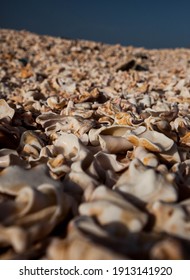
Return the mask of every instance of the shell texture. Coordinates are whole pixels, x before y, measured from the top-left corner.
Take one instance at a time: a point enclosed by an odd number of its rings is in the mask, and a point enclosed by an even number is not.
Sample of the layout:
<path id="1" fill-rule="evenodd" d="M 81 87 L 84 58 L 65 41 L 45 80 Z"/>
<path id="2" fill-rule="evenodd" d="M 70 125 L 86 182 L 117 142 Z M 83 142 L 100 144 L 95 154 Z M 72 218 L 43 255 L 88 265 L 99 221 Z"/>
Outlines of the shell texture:
<path id="1" fill-rule="evenodd" d="M 190 49 L 163 50 L 152 50 L 80 40 L 70 40 L 37 35 L 24 31 L 5 30 L 0 29 L 1 48 L 0 55 L 0 259 L 179 259 L 190 259 L 190 100 L 190 69 L 189 65 Z"/>

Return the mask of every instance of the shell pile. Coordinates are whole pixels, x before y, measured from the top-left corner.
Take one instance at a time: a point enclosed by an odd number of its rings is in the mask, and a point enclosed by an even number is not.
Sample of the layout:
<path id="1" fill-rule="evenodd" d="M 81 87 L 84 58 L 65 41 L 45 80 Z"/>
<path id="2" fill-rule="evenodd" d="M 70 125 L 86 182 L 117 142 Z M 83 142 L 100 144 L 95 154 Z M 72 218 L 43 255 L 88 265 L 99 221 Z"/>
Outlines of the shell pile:
<path id="1" fill-rule="evenodd" d="M 78 40 L 70 40 L 37 35 L 24 31 L 2 30 L 0 32 L 0 259 L 186 259 L 190 258 L 190 49 L 161 50 L 150 50 Z"/>

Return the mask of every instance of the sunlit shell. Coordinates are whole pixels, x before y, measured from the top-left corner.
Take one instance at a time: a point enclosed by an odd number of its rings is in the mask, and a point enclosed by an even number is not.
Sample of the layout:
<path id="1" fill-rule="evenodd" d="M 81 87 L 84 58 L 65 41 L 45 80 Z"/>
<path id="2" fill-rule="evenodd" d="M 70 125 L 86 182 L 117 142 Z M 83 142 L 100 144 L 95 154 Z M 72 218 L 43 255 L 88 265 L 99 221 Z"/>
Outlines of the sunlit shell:
<path id="1" fill-rule="evenodd" d="M 126 139 L 128 137 L 126 136 L 131 130 L 131 128 L 126 126 L 112 126 L 112 127 L 102 130 L 99 134 L 99 140 L 102 150 L 111 153 L 120 153 L 125 152 L 130 149 L 132 148 L 132 146 L 130 142 Z"/>
<path id="2" fill-rule="evenodd" d="M 183 260 L 185 257 L 184 250 L 182 246 L 179 241 L 171 238 L 165 238 L 167 239 L 157 242 L 151 249 L 150 254 L 150 258 L 156 260 Z"/>
<path id="3" fill-rule="evenodd" d="M 53 260 L 90 260 L 106 260 L 121 259 L 125 258 L 122 255 L 115 253 L 109 249 L 95 243 L 91 242 L 75 229 L 71 228 L 69 232 L 68 236 L 66 239 L 62 239 L 54 238 L 50 244 L 48 248 L 47 255 L 48 259 Z"/>
<path id="4" fill-rule="evenodd" d="M 149 210 L 155 217 L 155 221 L 154 230 L 161 232 L 166 232 L 171 234 L 175 236 L 181 237 L 186 239 L 190 239 L 190 234 L 189 236 L 190 228 L 190 223 L 188 217 L 188 215 L 184 208 L 180 205 L 174 204 L 170 204 L 166 203 L 159 201 L 161 202 L 156 202 L 149 206 Z"/>
<path id="5" fill-rule="evenodd" d="M 91 202 L 85 203 L 80 205 L 79 210 L 80 214 L 94 216 L 101 224 L 105 226 L 109 229 L 109 225 L 110 223 L 110 230 L 114 231 L 114 223 L 120 223 L 125 226 L 131 231 L 135 232 L 141 230 L 147 222 L 147 218 L 146 214 L 141 212 L 134 206 L 128 202 L 118 194 L 102 186 L 103 187 L 96 188 L 91 197 Z M 115 228 L 115 232 L 117 232 L 117 228 Z"/>
<path id="6" fill-rule="evenodd" d="M 0 225 L 0 245 L 3 246 L 11 245 L 14 248 L 15 252 L 21 252 L 25 251 L 28 245 L 28 233 L 19 227 L 18 226 L 6 227 Z"/>
<path id="7" fill-rule="evenodd" d="M 48 160 L 47 165 L 50 169 L 52 173 L 50 174 L 56 179 L 60 178 L 64 175 L 70 171 L 70 168 L 65 161 L 64 156 L 62 154 L 58 154 L 56 157 L 52 158 L 51 158 Z"/>
<path id="8" fill-rule="evenodd" d="M 138 125 L 142 124 L 143 120 L 140 120 L 136 119 L 134 115 L 133 115 L 129 112 L 118 112 L 120 113 L 116 113 L 115 118 L 114 117 L 115 124 L 121 125 L 138 126 Z"/>
<path id="9" fill-rule="evenodd" d="M 177 200 L 177 191 L 175 187 L 174 182 L 172 182 L 172 176 L 170 178 L 160 173 L 157 173 L 153 168 L 143 165 L 138 159 L 134 159 L 130 164 L 128 170 L 124 171 L 116 183 L 115 188 L 125 193 L 128 193 L 137 197 L 142 200 L 146 202 L 155 201 L 159 199 L 168 202 L 172 202 Z"/>
<path id="10" fill-rule="evenodd" d="M 50 108 L 53 109 L 62 109 L 66 104 L 66 100 L 64 99 L 59 101 L 58 97 L 57 96 L 53 96 L 51 98 L 50 96 L 47 100 L 47 103 Z"/>
<path id="11" fill-rule="evenodd" d="M 170 139 L 163 134 L 156 131 L 152 131 L 146 130 L 145 132 L 139 133 L 139 131 L 138 130 L 134 131 L 136 130 L 132 131 L 130 135 L 127 135 L 127 140 L 131 142 L 133 145 L 138 146 L 142 146 L 146 148 L 147 150 L 155 152 L 159 152 L 166 151 L 170 150 L 174 143 L 174 141 Z"/>
<path id="12" fill-rule="evenodd" d="M 39 123 L 45 128 L 46 135 L 50 135 L 54 132 L 60 131 L 60 130 L 64 132 L 72 132 L 78 135 L 81 135 L 88 131 L 89 131 L 89 129 L 93 127 L 94 123 L 94 122 L 90 120 L 84 119 L 81 117 L 77 116 L 73 117 L 69 116 L 62 116 L 57 114 L 51 113 L 45 113 L 41 115 L 35 120 Z"/>
<path id="13" fill-rule="evenodd" d="M 180 140 L 181 143 L 187 145 L 185 146 L 190 146 L 190 132 L 189 132 L 185 134 Z"/>
<path id="14" fill-rule="evenodd" d="M 134 155 L 132 155 L 142 161 L 143 164 L 147 166 L 156 167 L 158 164 L 158 159 L 155 154 L 148 152 L 144 147 L 138 146 L 134 151 Z"/>
<path id="15" fill-rule="evenodd" d="M 0 119 L 7 118 L 5 117 L 10 117 L 12 119 L 14 115 L 15 111 L 14 109 L 9 106 L 7 102 L 3 99 L 0 99 Z"/>

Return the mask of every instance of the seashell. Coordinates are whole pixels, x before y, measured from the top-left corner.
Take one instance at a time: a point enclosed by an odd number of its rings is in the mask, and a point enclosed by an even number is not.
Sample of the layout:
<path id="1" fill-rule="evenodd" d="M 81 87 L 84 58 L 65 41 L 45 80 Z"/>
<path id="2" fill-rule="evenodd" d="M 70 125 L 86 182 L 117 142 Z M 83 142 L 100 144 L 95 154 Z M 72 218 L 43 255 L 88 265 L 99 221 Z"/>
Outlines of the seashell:
<path id="1" fill-rule="evenodd" d="M 115 118 L 115 114 L 119 112 L 120 111 L 117 105 L 114 105 L 113 102 L 112 102 L 109 100 L 104 103 L 99 105 L 98 109 L 96 111 L 98 115 L 102 116 L 106 116 L 114 119 Z"/>
<path id="2" fill-rule="evenodd" d="M 105 116 L 101 117 L 100 117 L 98 121 L 100 124 L 107 125 L 111 125 L 109 126 L 113 125 L 113 121 L 114 122 L 112 118 Z"/>
<path id="3" fill-rule="evenodd" d="M 181 144 L 188 146 L 190 146 L 190 132 L 187 132 L 180 140 Z"/>
<path id="4" fill-rule="evenodd" d="M 83 119 L 82 117 L 77 116 L 73 117 L 69 116 L 62 116 L 57 114 L 51 113 L 45 113 L 37 117 L 36 122 L 37 120 L 37 123 L 41 124 L 44 129 L 45 127 L 45 131 L 48 136 L 52 134 L 54 132 L 60 131 L 67 132 L 69 131 L 78 135 L 81 135 L 89 131 L 89 129 L 93 127 L 94 123 L 92 120 Z"/>
<path id="5" fill-rule="evenodd" d="M 15 150 L 7 149 L 1 149 L 0 152 L 0 168 L 4 168 L 9 166 L 12 165 L 16 165 L 25 166 L 26 168 L 27 164 L 27 163 L 22 160 L 19 156 L 17 152 Z"/>
<path id="6" fill-rule="evenodd" d="M 118 112 L 120 113 L 116 113 L 114 120 L 115 124 L 121 125 L 136 126 L 140 126 L 138 125 L 142 124 L 143 120 L 140 120 L 136 119 L 134 115 L 129 112 Z"/>
<path id="7" fill-rule="evenodd" d="M 162 201 L 157 201 L 150 205 L 148 207 L 148 211 L 152 214 L 154 215 L 155 219 L 154 230 L 158 232 L 165 232 L 178 237 L 184 238 L 189 240 L 190 238 L 189 231 L 190 233 L 190 227 L 189 216 L 185 210 L 181 205 L 166 203 Z"/>
<path id="8" fill-rule="evenodd" d="M 29 77 L 33 76 L 34 73 L 33 72 L 30 64 L 27 64 L 26 66 L 22 68 L 20 73 L 20 77 L 24 79 L 31 78 Z"/>
<path id="9" fill-rule="evenodd" d="M 109 224 L 111 224 L 112 231 L 113 231 L 114 223 L 120 223 L 125 226 L 129 230 L 133 232 L 140 231 L 144 226 L 147 222 L 147 215 L 139 210 L 134 206 L 121 197 L 122 196 L 113 191 L 110 190 L 103 186 L 102 186 L 95 189 L 91 197 L 90 202 L 81 204 L 79 207 L 79 213 L 82 215 L 88 215 L 96 217 L 96 218 L 100 224 L 105 226 L 109 228 Z"/>
<path id="10" fill-rule="evenodd" d="M 133 130 L 130 134 L 126 136 L 127 140 L 133 144 L 135 146 L 142 146 L 146 148 L 148 150 L 154 152 L 164 152 L 170 150 L 174 144 L 174 140 L 170 139 L 162 133 L 155 131 L 146 130 L 145 132 L 139 133 L 139 130 Z"/>
<path id="11" fill-rule="evenodd" d="M 99 135 L 101 131 L 105 129 L 105 127 L 103 126 L 97 129 L 95 128 L 91 128 L 89 131 L 88 135 L 90 144 L 94 146 L 98 146 L 100 144 L 99 141 Z"/>
<path id="12" fill-rule="evenodd" d="M 40 151 L 44 145 L 44 144 L 40 137 L 39 137 L 36 135 L 38 134 L 33 131 L 29 131 L 30 130 L 23 132 L 23 133 L 20 140 L 20 148 L 22 148 L 27 144 L 35 148 Z"/>
<path id="13" fill-rule="evenodd" d="M 176 131 L 180 137 L 186 136 L 185 135 L 187 132 L 188 134 L 188 129 L 190 125 L 190 124 L 189 120 L 185 117 L 178 117 L 172 122 L 171 123 L 172 129 Z"/>
<path id="14" fill-rule="evenodd" d="M 82 160 L 89 157 L 90 163 L 92 160 L 92 155 L 91 153 L 84 144 L 80 141 L 78 137 L 71 133 L 71 134 L 63 132 L 53 143 L 55 148 L 55 151 L 60 154 L 62 154 L 67 158 L 72 160 L 73 162 L 78 160 Z M 69 142 L 69 146 L 68 144 Z"/>
<path id="15" fill-rule="evenodd" d="M 156 167 L 157 167 L 159 162 L 155 154 L 151 153 L 150 153 L 143 147 L 139 146 L 135 148 L 134 153 L 134 157 L 140 160 L 145 166 Z"/>
<path id="16" fill-rule="evenodd" d="M 146 107 L 150 108 L 152 104 L 151 97 L 148 95 L 146 93 L 140 101 L 140 104 L 143 105 L 143 108 L 148 108 Z"/>
<path id="17" fill-rule="evenodd" d="M 12 245 L 13 249 L 14 247 L 15 252 L 19 253 L 25 251 L 27 247 L 28 243 L 28 235 L 26 231 L 17 226 L 5 227 L 1 225 L 0 226 L 0 245 L 3 246 Z"/>
<path id="18" fill-rule="evenodd" d="M 110 154 L 103 152 L 99 151 L 101 152 L 96 153 L 95 158 L 96 162 L 98 162 L 101 167 L 102 167 L 104 171 L 109 170 L 113 170 L 114 172 L 118 172 L 122 171 L 128 166 L 128 162 L 123 163 L 118 161 L 116 155 L 114 154 Z"/>
<path id="19" fill-rule="evenodd" d="M 74 102 L 70 100 L 69 101 L 66 108 L 61 111 L 60 115 L 73 116 L 79 116 L 85 118 L 85 119 L 88 118 L 92 117 L 92 115 L 94 112 L 95 111 L 91 110 L 90 111 L 91 107 L 89 103 L 89 102 L 84 103 L 80 103 L 74 104 Z"/>
<path id="20" fill-rule="evenodd" d="M 0 172 L 0 192 L 12 195 L 16 195 L 19 190 L 26 186 L 36 187 L 37 186 L 44 183 L 48 183 L 58 187 L 60 186 L 60 182 L 54 180 L 48 175 L 48 171 L 46 165 L 42 164 L 41 165 L 37 165 L 37 166 L 28 170 L 23 168 L 20 166 L 10 166 L 6 168 Z"/>
<path id="21" fill-rule="evenodd" d="M 171 238 L 167 238 L 163 240 L 156 243 L 151 249 L 150 254 L 150 258 L 154 260 L 183 260 L 185 259 L 184 250 L 182 246 L 179 241 Z"/>
<path id="22" fill-rule="evenodd" d="M 124 259 L 122 255 L 115 253 L 109 249 L 95 243 L 91 242 L 80 233 L 75 229 L 71 228 L 69 231 L 68 237 L 66 239 L 62 239 L 54 238 L 50 244 L 47 250 L 47 258 L 51 260 L 89 260 L 89 259 L 93 260 L 97 260 Z"/>
<path id="23" fill-rule="evenodd" d="M 179 153 L 178 150 L 177 146 L 174 142 L 174 144 L 169 150 L 165 152 L 161 152 L 159 155 L 159 157 L 170 163 L 174 163 L 172 164 L 179 162 L 181 162 L 181 158 Z"/>
<path id="24" fill-rule="evenodd" d="M 11 119 L 13 118 L 15 111 L 14 109 L 9 106 L 7 102 L 3 99 L 0 99 L 0 119 L 2 119 L 8 117 Z"/>
<path id="25" fill-rule="evenodd" d="M 87 188 L 87 187 L 91 187 L 93 188 L 98 185 L 98 181 L 94 178 L 96 174 L 88 174 L 88 170 L 94 158 L 92 154 L 82 143 L 75 135 L 71 134 L 64 133 L 53 143 L 55 143 L 55 147 L 58 153 L 62 153 L 65 157 L 66 159 L 71 160 L 70 172 L 67 177 L 67 180 L 72 181 L 72 185 L 74 183 L 78 186 L 83 190 Z M 67 186 L 69 189 L 69 183 L 67 181 Z M 70 145 L 67 144 L 70 143 Z"/>
<path id="26" fill-rule="evenodd" d="M 173 202 L 177 200 L 177 193 L 174 182 L 173 183 L 174 178 L 167 178 L 164 174 L 158 173 L 152 168 L 144 165 L 136 158 L 131 161 L 130 165 L 128 170 L 124 171 L 116 183 L 113 189 L 117 189 L 125 193 L 128 193 L 137 197 L 143 201 L 147 202 L 156 201 L 158 198 L 163 201 L 169 202 Z"/>
<path id="27" fill-rule="evenodd" d="M 100 131 L 99 136 L 99 140 L 102 150 L 111 153 L 120 153 L 125 152 L 130 149 L 132 148 L 132 146 L 130 142 L 125 138 L 127 138 L 126 136 L 131 130 L 131 128 L 126 126 L 112 126 L 110 127 Z"/>
<path id="28" fill-rule="evenodd" d="M 47 101 L 48 106 L 53 110 L 54 109 L 62 109 L 64 106 L 65 108 L 65 106 L 67 102 L 65 99 L 62 99 L 60 102 L 57 96 L 52 96 L 48 98 Z"/>
<path id="29" fill-rule="evenodd" d="M 106 135 L 99 135 L 99 137 L 100 145 L 103 151 L 111 153 L 121 153 L 125 152 L 130 149 L 132 148 L 132 146 L 130 142 L 128 141 L 123 137 L 112 136 Z"/>
<path id="30" fill-rule="evenodd" d="M 71 202 L 70 198 L 57 186 L 56 187 L 50 184 L 43 184 L 32 188 L 28 186 L 22 187 L 15 193 L 16 197 L 13 207 L 15 212 L 9 210 L 6 214 L 3 220 L 3 224 L 7 226 L 2 231 L 0 226 L 0 237 L 1 241 L 5 242 L 13 246 L 15 250 L 20 252 L 25 251 L 28 246 L 37 241 L 43 238 L 50 233 L 55 226 L 62 220 L 65 218 L 70 210 Z M 16 239 L 17 244 L 13 244 L 15 239 Z M 6 209 L 4 207 L 4 212 Z"/>
<path id="31" fill-rule="evenodd" d="M 76 84 L 73 80 L 72 78 L 68 77 L 67 78 L 60 75 L 61 76 L 57 76 L 57 75 L 53 77 L 50 82 L 52 87 L 57 90 L 60 91 L 58 90 L 64 91 L 70 94 L 73 94 L 76 89 Z"/>
<path id="32" fill-rule="evenodd" d="M 47 166 L 50 168 L 52 176 L 56 179 L 61 178 L 61 177 L 69 172 L 70 172 L 70 168 L 67 164 L 65 160 L 63 155 L 62 154 L 58 154 L 56 157 L 52 158 L 47 161 Z"/>

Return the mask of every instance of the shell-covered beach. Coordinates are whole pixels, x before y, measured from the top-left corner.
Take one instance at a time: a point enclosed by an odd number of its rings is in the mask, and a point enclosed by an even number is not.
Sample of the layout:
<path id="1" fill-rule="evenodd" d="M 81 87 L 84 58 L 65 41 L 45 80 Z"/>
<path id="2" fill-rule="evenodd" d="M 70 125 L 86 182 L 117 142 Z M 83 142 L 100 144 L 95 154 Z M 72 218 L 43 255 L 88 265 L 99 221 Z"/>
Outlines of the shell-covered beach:
<path id="1" fill-rule="evenodd" d="M 190 49 L 153 49 L 135 48 L 131 46 L 110 45 L 99 42 L 66 39 L 34 34 L 29 32 L 0 29 L 0 259 L 86 259 L 190 259 Z"/>

